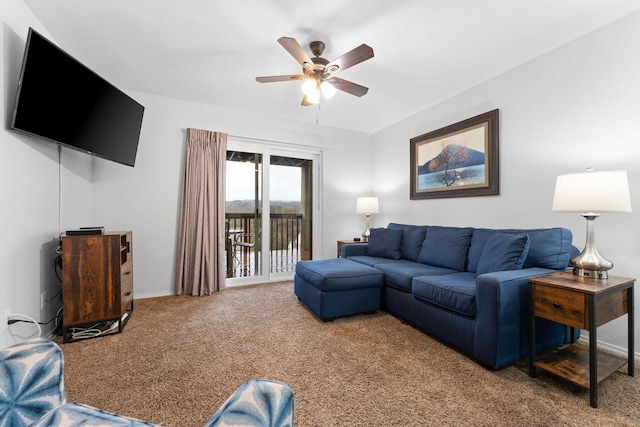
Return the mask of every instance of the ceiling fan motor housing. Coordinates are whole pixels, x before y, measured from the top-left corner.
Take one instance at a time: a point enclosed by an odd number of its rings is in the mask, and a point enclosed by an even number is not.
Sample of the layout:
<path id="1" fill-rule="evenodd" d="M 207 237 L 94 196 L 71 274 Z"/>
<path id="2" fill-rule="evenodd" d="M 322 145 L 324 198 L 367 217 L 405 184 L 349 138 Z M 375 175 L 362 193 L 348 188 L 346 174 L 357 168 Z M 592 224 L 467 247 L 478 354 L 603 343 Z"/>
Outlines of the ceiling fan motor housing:
<path id="1" fill-rule="evenodd" d="M 310 46 L 310 49 L 314 56 L 318 57 L 321 56 L 325 48 L 325 44 L 323 42 L 319 41 L 312 41 L 309 46 Z"/>

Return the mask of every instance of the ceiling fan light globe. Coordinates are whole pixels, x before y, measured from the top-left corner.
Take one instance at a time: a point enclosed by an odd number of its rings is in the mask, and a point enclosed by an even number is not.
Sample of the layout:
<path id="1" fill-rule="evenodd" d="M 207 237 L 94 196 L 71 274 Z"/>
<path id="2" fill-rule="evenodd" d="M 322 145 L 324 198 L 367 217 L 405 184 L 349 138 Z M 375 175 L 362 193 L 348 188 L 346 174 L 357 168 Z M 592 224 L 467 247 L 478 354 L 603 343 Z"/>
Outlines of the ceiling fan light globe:
<path id="1" fill-rule="evenodd" d="M 319 102 L 320 98 L 320 91 L 316 88 L 314 92 L 310 94 L 307 94 L 307 101 L 313 104 L 317 104 Z"/>
<path id="2" fill-rule="evenodd" d="M 315 79 L 310 79 L 310 78 L 305 80 L 301 87 L 303 93 L 308 97 L 312 96 L 313 94 L 317 92 L 317 83 Z"/>
<path id="3" fill-rule="evenodd" d="M 336 89 L 330 82 L 326 81 L 324 81 L 320 86 L 320 88 L 325 99 L 330 99 L 335 95 L 337 90 Z"/>

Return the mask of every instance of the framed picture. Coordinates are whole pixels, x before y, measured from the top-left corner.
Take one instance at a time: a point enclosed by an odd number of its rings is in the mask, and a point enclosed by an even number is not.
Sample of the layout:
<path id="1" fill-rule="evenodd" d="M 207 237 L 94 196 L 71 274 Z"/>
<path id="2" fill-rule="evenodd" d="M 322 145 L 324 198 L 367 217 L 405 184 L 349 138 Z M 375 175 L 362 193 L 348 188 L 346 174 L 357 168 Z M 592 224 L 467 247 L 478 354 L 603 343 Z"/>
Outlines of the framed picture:
<path id="1" fill-rule="evenodd" d="M 411 187 L 410 196 L 412 200 L 421 199 L 499 195 L 499 114 L 497 109 L 410 139 L 410 179 Z"/>

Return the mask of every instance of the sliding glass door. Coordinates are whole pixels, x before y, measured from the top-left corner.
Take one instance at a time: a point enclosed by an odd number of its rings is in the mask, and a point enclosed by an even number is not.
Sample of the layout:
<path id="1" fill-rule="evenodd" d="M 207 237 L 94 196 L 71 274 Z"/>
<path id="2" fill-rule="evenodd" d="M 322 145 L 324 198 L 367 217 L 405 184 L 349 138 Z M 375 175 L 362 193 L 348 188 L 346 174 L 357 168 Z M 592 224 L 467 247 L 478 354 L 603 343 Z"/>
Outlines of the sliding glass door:
<path id="1" fill-rule="evenodd" d="M 226 171 L 226 210 L 225 214 L 226 264 L 227 278 L 257 276 L 262 276 L 262 195 L 263 155 L 256 153 L 233 151 L 227 151 Z"/>
<path id="2" fill-rule="evenodd" d="M 292 278 L 297 261 L 311 259 L 313 252 L 314 208 L 317 204 L 317 179 L 314 175 L 314 161 L 318 162 L 318 156 L 310 153 L 260 148 L 229 143 L 227 155 L 226 198 L 226 252 L 227 282 L 229 286 Z"/>

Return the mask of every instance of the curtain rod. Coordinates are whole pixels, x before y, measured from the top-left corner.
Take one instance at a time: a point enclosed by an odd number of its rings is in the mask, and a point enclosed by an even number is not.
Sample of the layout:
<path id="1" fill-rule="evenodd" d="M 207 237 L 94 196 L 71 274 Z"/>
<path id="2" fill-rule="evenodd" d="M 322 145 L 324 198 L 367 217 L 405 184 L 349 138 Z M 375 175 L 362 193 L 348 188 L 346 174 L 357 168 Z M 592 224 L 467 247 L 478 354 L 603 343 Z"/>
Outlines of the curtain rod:
<path id="1" fill-rule="evenodd" d="M 331 148 L 322 145 L 311 145 L 299 143 L 291 142 L 279 141 L 262 138 L 257 138 L 242 136 L 237 135 L 227 134 L 228 138 L 230 138 L 242 141 L 258 143 L 270 143 L 285 146 L 289 146 L 303 148 L 313 148 L 327 150 Z"/>

